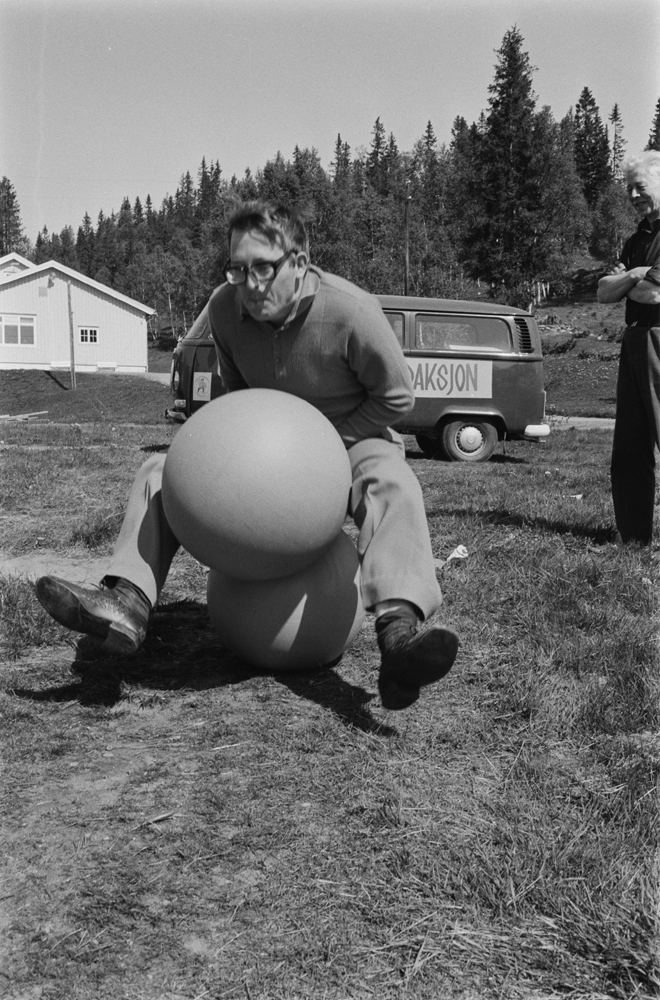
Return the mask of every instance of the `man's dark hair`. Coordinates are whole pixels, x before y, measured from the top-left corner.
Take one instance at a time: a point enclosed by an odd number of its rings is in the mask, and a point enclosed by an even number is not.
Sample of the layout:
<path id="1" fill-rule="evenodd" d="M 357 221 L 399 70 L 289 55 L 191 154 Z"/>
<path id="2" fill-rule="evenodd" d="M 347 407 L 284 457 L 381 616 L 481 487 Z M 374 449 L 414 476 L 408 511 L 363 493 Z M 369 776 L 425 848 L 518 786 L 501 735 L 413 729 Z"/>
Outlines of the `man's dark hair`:
<path id="1" fill-rule="evenodd" d="M 278 245 L 285 251 L 296 249 L 309 254 L 309 240 L 303 220 L 298 214 L 284 205 L 258 200 L 251 200 L 238 205 L 229 218 L 228 241 L 230 247 L 233 233 L 257 232 L 270 242 Z"/>

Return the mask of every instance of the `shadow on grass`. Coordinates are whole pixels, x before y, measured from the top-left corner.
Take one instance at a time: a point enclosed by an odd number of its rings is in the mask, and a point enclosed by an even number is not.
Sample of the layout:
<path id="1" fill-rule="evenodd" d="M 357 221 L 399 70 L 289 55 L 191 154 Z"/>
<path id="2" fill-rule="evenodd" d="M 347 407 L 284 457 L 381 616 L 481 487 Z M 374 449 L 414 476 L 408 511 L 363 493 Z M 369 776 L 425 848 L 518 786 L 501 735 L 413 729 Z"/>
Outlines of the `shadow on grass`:
<path id="1" fill-rule="evenodd" d="M 419 450 L 406 449 L 406 459 L 410 461 L 435 461 L 442 464 L 462 465 L 471 463 L 453 463 L 439 454 L 432 459 L 425 455 Z M 529 463 L 523 458 L 516 457 L 505 454 L 499 453 L 491 456 L 488 462 L 496 464 L 501 464 L 524 465 Z M 482 463 L 472 463 L 476 465 Z"/>
<path id="2" fill-rule="evenodd" d="M 374 697 L 364 689 L 348 683 L 331 668 L 292 673 L 274 673 L 251 666 L 225 648 L 211 627 L 206 604 L 186 599 L 157 607 L 152 617 L 146 640 L 138 653 L 127 658 L 105 654 L 98 640 L 81 635 L 71 669 L 80 677 L 78 682 L 37 690 L 14 687 L 13 695 L 34 701 L 77 702 L 88 707 L 112 707 L 125 696 L 124 685 L 160 690 L 185 690 L 201 691 L 243 683 L 257 677 L 271 677 L 299 697 L 305 698 L 332 712 L 347 726 L 383 736 L 399 735 L 396 729 L 383 725 L 373 718 L 366 705 Z"/>
<path id="3" fill-rule="evenodd" d="M 529 517 L 502 508 L 492 511 L 476 512 L 463 509 L 443 507 L 427 510 L 427 517 L 450 517 L 463 518 L 467 520 L 478 519 L 487 525 L 496 525 L 531 528 L 556 534 L 588 539 L 596 545 L 603 545 L 613 543 L 616 538 L 616 527 L 592 527 L 539 517 Z"/>
<path id="4" fill-rule="evenodd" d="M 64 385 L 51 371 L 47 371 L 46 373 L 52 381 L 56 383 L 59 388 L 66 391 L 70 391 L 70 386 Z"/>

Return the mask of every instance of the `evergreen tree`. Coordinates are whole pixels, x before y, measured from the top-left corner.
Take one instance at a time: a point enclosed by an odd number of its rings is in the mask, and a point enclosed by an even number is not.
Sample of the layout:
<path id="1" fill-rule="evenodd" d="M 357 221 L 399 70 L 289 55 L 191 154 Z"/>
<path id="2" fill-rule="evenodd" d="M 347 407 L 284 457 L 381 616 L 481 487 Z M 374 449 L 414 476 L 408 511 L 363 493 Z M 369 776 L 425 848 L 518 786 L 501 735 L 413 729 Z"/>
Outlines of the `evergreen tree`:
<path id="1" fill-rule="evenodd" d="M 531 253 L 535 235 L 535 216 L 538 209 L 538 187 L 534 173 L 539 157 L 534 148 L 535 98 L 532 88 L 532 68 L 522 47 L 523 37 L 515 26 L 506 33 L 498 53 L 494 83 L 490 85 L 489 111 L 473 140 L 476 174 L 469 187 L 469 192 L 478 204 L 478 217 L 466 240 L 473 268 L 495 288 L 511 294 L 525 281 L 534 277 L 537 265 Z"/>
<path id="2" fill-rule="evenodd" d="M 76 243 L 73 230 L 71 226 L 65 226 L 59 234 L 59 255 L 56 259 L 62 264 L 75 270 L 79 270 L 79 264 L 76 251 Z"/>
<path id="3" fill-rule="evenodd" d="M 221 170 L 219 164 L 211 162 L 207 169 L 205 157 L 203 159 L 198 174 L 198 187 L 196 199 L 195 214 L 196 223 L 195 236 L 197 243 L 201 238 L 201 230 L 203 226 L 221 206 L 222 196 Z"/>
<path id="4" fill-rule="evenodd" d="M 322 167 L 318 152 L 314 147 L 302 149 L 295 146 L 293 166 L 298 179 L 299 189 L 297 207 L 306 220 L 310 239 L 315 248 L 315 256 L 320 266 L 326 266 L 323 261 L 325 254 L 325 235 L 324 230 L 326 217 L 330 209 L 332 182 Z"/>
<path id="5" fill-rule="evenodd" d="M 293 165 L 300 184 L 300 189 L 303 196 L 307 193 L 313 194 L 319 186 L 323 184 L 326 179 L 317 150 L 313 147 L 301 149 L 296 145 L 293 158 Z"/>
<path id="6" fill-rule="evenodd" d="M 566 277 L 586 250 L 590 232 L 591 219 L 575 164 L 572 130 L 554 122 L 550 109 L 546 105 L 536 116 L 533 138 L 535 147 L 542 151 L 542 159 L 536 162 L 539 202 L 533 251 L 537 266 L 537 277 L 555 283 Z"/>
<path id="7" fill-rule="evenodd" d="M 38 265 L 52 259 L 51 250 L 50 237 L 46 226 L 44 226 L 37 236 L 35 243 L 34 251 L 32 255 L 32 262 Z"/>
<path id="8" fill-rule="evenodd" d="M 419 205 L 426 224 L 430 226 L 441 225 L 444 221 L 445 211 L 447 154 L 443 151 L 442 158 L 438 152 L 436 135 L 429 120 L 424 134 L 420 140 L 414 144 L 411 164 L 410 193 L 415 203 Z"/>
<path id="9" fill-rule="evenodd" d="M 382 158 L 382 193 L 394 195 L 401 198 L 406 190 L 407 184 L 405 165 L 405 158 L 400 154 L 394 134 L 390 133 L 385 151 Z"/>
<path id="10" fill-rule="evenodd" d="M 350 155 L 351 151 L 348 143 L 343 142 L 339 133 L 335 144 L 334 159 L 332 165 L 333 183 L 340 187 L 344 187 L 350 183 L 351 173 L 351 160 Z"/>
<path id="11" fill-rule="evenodd" d="M 300 192 L 300 180 L 293 164 L 289 161 L 285 161 L 279 150 L 274 159 L 267 162 L 262 171 L 258 172 L 256 178 L 257 188 L 259 196 L 271 201 L 283 203 L 289 205 L 297 205 Z"/>
<path id="12" fill-rule="evenodd" d="M 118 287 L 123 262 L 122 255 L 122 248 L 118 238 L 116 218 L 114 211 L 108 218 L 100 210 L 94 243 L 94 279 L 112 287 Z"/>
<path id="13" fill-rule="evenodd" d="M 618 105 L 616 102 L 608 119 L 612 125 L 613 129 L 611 152 L 611 174 L 614 180 L 620 180 L 622 176 L 621 165 L 623 160 L 626 143 L 622 136 L 623 125 Z"/>
<path id="14" fill-rule="evenodd" d="M 132 258 L 134 250 L 135 235 L 133 211 L 128 197 L 125 197 L 122 202 L 119 213 L 116 219 L 116 231 L 118 247 L 118 251 L 121 261 L 120 270 L 123 271 Z M 117 288 L 121 283 L 116 278 Z"/>
<path id="15" fill-rule="evenodd" d="M 90 216 L 86 211 L 82 224 L 78 229 L 76 243 L 76 253 L 80 270 L 86 275 L 90 277 L 94 274 L 95 246 L 95 236 Z"/>
<path id="16" fill-rule="evenodd" d="M 384 160 L 386 153 L 387 145 L 385 135 L 385 129 L 378 116 L 374 124 L 372 132 L 372 142 L 370 151 L 366 159 L 365 168 L 366 178 L 368 181 L 377 192 L 382 193 L 385 187 L 384 176 Z"/>
<path id="17" fill-rule="evenodd" d="M 647 151 L 653 150 L 660 151 L 660 97 L 656 104 L 655 113 L 648 141 L 645 147 Z"/>
<path id="18" fill-rule="evenodd" d="M 50 238 L 50 250 L 49 259 L 60 262 L 62 250 L 60 237 L 58 233 L 53 233 Z"/>
<path id="19" fill-rule="evenodd" d="M 174 199 L 174 213 L 176 225 L 186 229 L 190 228 L 193 223 L 195 208 L 195 192 L 194 185 L 190 173 L 186 172 L 181 178 Z"/>
<path id="20" fill-rule="evenodd" d="M 24 235 L 20 215 L 20 210 L 15 190 L 12 182 L 4 175 L 0 183 L 0 257 L 15 251 L 24 255 L 28 252 L 27 240 Z"/>
<path id="21" fill-rule="evenodd" d="M 610 151 L 606 127 L 601 120 L 598 107 L 589 89 L 585 86 L 575 107 L 574 122 L 574 139 L 576 167 L 583 184 L 584 195 L 590 207 L 594 206 L 612 178 Z"/>
<path id="22" fill-rule="evenodd" d="M 572 154 L 562 138 L 562 127 L 555 123 L 547 106 L 538 111 L 532 87 L 532 69 L 517 27 L 506 32 L 498 56 L 487 112 L 469 130 L 462 119 L 456 120 L 449 155 L 448 205 L 449 231 L 457 242 L 461 259 L 474 277 L 486 280 L 494 297 L 514 305 L 529 306 L 534 281 L 556 279 L 577 250 L 585 249 L 589 231 L 588 216 Z"/>
<path id="23" fill-rule="evenodd" d="M 444 200 L 446 212 L 446 222 L 452 243 L 456 248 L 463 262 L 467 265 L 470 254 L 468 247 L 471 233 L 482 223 L 482 195 L 480 181 L 480 151 L 482 136 L 476 124 L 469 125 L 461 115 L 454 120 L 452 127 L 452 137 L 449 147 L 446 168 L 447 177 Z"/>

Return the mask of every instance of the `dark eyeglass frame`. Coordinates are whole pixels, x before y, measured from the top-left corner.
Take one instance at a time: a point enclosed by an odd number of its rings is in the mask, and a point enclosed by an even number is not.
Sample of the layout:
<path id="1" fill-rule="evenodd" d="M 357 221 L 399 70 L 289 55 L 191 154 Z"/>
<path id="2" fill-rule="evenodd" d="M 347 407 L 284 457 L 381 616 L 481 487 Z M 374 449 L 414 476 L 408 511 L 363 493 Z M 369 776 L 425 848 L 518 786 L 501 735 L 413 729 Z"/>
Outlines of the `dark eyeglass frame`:
<path id="1" fill-rule="evenodd" d="M 222 272 L 227 282 L 233 285 L 241 285 L 246 283 L 248 275 L 251 274 L 254 280 L 260 283 L 272 281 L 277 275 L 285 262 L 291 254 L 301 252 L 296 248 L 292 248 L 281 257 L 274 261 L 259 261 L 249 267 L 245 265 L 232 265 L 229 260 L 223 268 Z M 266 268 L 273 271 L 267 275 L 259 275 L 256 268 Z M 235 280 L 238 273 L 239 280 Z"/>

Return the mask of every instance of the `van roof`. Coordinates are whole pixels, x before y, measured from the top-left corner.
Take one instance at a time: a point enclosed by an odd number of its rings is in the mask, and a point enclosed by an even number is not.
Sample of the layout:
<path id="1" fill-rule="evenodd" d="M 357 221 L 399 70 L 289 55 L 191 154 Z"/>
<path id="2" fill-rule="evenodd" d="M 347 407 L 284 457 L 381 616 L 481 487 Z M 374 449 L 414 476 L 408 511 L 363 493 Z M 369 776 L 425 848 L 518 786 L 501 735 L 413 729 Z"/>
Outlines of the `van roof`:
<path id="1" fill-rule="evenodd" d="M 465 314 L 514 315 L 531 315 L 526 310 L 506 305 L 485 301 L 472 301 L 416 297 L 397 295 L 380 295 L 375 296 L 384 308 L 393 308 L 420 311 L 436 311 Z"/>

